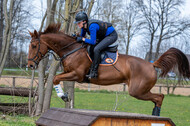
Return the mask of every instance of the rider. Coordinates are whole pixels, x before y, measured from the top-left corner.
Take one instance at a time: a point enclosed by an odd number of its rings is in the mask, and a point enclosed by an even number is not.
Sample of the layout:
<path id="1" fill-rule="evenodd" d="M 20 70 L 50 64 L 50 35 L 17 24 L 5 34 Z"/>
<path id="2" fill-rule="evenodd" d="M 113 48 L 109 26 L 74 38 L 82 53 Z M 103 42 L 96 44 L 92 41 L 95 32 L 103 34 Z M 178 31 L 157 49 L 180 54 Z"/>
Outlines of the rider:
<path id="1" fill-rule="evenodd" d="M 94 58 L 89 75 L 86 76 L 89 78 L 97 78 L 98 74 L 98 68 L 100 60 L 100 55 L 101 51 L 105 49 L 116 41 L 118 37 L 117 33 L 111 23 L 104 22 L 99 20 L 91 19 L 88 20 L 88 17 L 86 13 L 84 12 L 78 12 L 76 15 L 75 19 L 75 23 L 77 23 L 78 27 L 81 28 L 81 33 L 80 37 L 77 37 L 77 42 L 84 42 L 89 44 L 92 45 L 93 48 Z M 84 38 L 86 34 L 87 32 L 90 36 L 90 39 Z"/>

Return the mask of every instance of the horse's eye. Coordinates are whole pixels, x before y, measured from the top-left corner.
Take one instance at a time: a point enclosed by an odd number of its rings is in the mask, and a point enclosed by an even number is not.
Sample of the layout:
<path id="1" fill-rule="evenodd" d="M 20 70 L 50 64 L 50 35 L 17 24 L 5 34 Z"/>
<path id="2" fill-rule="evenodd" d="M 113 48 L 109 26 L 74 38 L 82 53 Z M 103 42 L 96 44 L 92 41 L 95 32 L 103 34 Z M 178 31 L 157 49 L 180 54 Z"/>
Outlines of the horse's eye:
<path id="1" fill-rule="evenodd" d="M 36 45 L 32 45 L 33 50 L 35 47 L 36 49 Z"/>

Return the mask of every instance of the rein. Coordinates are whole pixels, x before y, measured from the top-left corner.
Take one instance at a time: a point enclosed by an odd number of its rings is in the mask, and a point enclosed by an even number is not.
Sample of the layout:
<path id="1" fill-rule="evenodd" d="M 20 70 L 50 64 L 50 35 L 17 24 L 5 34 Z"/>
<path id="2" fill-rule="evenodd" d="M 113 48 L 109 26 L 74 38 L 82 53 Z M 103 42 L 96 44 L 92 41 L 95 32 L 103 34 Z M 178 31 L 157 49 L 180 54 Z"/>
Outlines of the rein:
<path id="1" fill-rule="evenodd" d="M 38 40 L 39 41 L 39 45 L 38 50 L 36 54 L 33 58 L 28 59 L 29 61 L 33 61 L 37 66 L 39 62 L 40 61 L 38 61 L 40 57 L 39 57 L 38 53 L 40 53 L 40 54 L 42 58 L 42 59 L 47 57 L 48 56 L 50 55 L 46 55 L 46 56 L 41 53 L 40 51 L 40 38 L 39 38 L 37 39 L 36 39 L 32 41 L 31 42 L 31 43 L 35 41 L 36 40 Z M 66 58 L 66 57 L 79 50 L 82 48 L 84 48 L 83 43 L 80 47 L 73 50 L 72 50 L 66 54 L 61 57 L 62 58 L 57 58 L 54 53 L 49 50 L 48 49 L 48 53 L 52 54 L 55 60 L 60 61 L 61 61 Z M 55 52 L 58 52 L 71 46 L 72 45 L 76 44 L 78 42 L 73 42 L 65 46 L 57 51 Z M 36 58 L 37 56 L 37 60 Z"/>
<path id="2" fill-rule="evenodd" d="M 81 48 L 85 48 L 84 47 L 82 44 L 80 47 L 73 50 L 72 50 L 66 54 L 61 57 L 62 58 L 57 58 L 54 53 L 49 51 L 49 54 L 50 52 L 53 56 L 55 60 L 60 61 L 61 61 L 71 54 L 81 49 Z M 58 52 L 69 47 L 70 46 L 76 43 L 77 42 L 74 42 L 72 43 L 68 45 L 67 45 L 61 49 L 56 52 Z"/>

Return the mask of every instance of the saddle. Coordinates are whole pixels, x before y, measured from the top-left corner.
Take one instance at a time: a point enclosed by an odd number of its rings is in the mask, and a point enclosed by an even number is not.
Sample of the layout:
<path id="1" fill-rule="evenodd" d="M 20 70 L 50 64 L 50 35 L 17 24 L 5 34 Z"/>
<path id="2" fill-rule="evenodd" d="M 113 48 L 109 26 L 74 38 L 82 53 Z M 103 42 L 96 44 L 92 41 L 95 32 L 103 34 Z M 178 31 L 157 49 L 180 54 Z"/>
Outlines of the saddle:
<path id="1" fill-rule="evenodd" d="M 106 50 L 101 51 L 101 60 L 100 65 L 111 65 L 115 64 L 116 60 L 117 62 L 118 52 L 117 54 L 118 48 L 117 50 L 118 45 L 110 45 L 110 46 L 105 49 Z M 93 45 L 89 45 L 87 48 L 88 56 L 91 61 L 95 60 L 94 59 L 94 56 L 93 51 L 94 47 Z"/>

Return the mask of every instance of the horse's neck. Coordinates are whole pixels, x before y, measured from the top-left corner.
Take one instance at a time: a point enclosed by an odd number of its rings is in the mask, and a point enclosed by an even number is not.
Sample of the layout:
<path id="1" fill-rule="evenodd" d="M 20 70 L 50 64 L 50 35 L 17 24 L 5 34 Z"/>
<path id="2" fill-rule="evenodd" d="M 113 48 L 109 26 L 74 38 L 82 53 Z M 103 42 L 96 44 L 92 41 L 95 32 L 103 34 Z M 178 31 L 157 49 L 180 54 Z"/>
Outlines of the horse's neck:
<path id="1" fill-rule="evenodd" d="M 79 47 L 79 44 L 75 44 L 66 48 L 63 48 L 73 42 L 75 41 L 71 39 L 67 40 L 65 36 L 60 34 L 61 35 L 57 34 L 54 34 L 56 35 L 46 35 L 45 37 L 45 34 L 42 38 L 47 46 L 48 46 L 48 48 L 52 50 L 60 57 L 64 56 L 63 55 L 76 48 Z"/>

